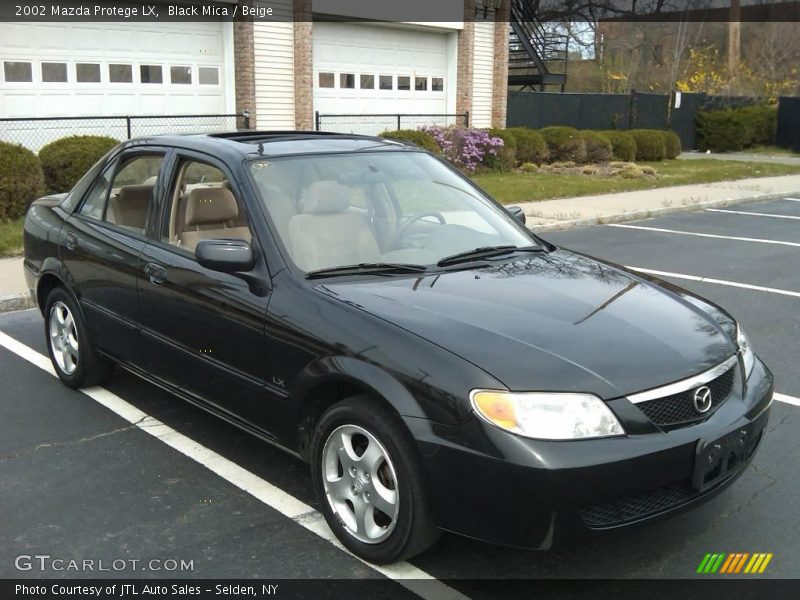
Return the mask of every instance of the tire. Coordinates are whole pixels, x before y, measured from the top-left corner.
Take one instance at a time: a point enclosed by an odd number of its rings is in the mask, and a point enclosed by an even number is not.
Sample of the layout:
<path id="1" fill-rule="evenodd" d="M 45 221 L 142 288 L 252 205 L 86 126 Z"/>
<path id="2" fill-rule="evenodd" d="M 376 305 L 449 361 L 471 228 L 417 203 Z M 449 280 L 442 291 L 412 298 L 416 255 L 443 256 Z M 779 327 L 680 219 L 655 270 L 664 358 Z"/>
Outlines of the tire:
<path id="1" fill-rule="evenodd" d="M 45 332 L 49 356 L 58 377 L 66 386 L 75 389 L 99 384 L 109 376 L 113 368 L 113 363 L 99 356 L 92 345 L 80 310 L 72 295 L 63 287 L 57 287 L 50 292 L 45 302 Z"/>
<path id="2" fill-rule="evenodd" d="M 317 423 L 311 447 L 311 470 L 314 489 L 327 523 L 343 545 L 358 557 L 377 565 L 401 561 L 424 551 L 437 541 L 440 534 L 427 501 L 419 455 L 410 434 L 398 416 L 369 396 L 357 396 L 340 401 L 325 412 Z M 364 508 L 364 512 L 356 512 L 356 508 Z"/>

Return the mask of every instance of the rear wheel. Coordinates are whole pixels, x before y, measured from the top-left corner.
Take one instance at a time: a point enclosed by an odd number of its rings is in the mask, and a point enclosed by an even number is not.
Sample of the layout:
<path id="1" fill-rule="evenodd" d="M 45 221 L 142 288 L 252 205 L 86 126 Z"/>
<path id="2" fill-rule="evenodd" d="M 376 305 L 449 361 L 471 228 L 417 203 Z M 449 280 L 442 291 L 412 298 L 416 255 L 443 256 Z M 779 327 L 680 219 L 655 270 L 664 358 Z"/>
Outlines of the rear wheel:
<path id="1" fill-rule="evenodd" d="M 56 287 L 47 297 L 45 312 L 45 328 L 49 354 L 54 368 L 60 380 L 69 387 L 76 388 L 95 385 L 107 378 L 112 369 L 112 363 L 97 355 L 91 343 L 81 314 L 73 297 L 62 287 Z"/>
<path id="2" fill-rule="evenodd" d="M 399 561 L 424 551 L 438 539 L 439 531 L 434 522 L 427 501 L 419 458 L 411 437 L 398 417 L 368 396 L 359 396 L 341 401 L 326 412 L 317 425 L 312 446 L 312 474 L 315 490 L 328 524 L 341 542 L 356 555 L 371 562 L 381 564 Z"/>

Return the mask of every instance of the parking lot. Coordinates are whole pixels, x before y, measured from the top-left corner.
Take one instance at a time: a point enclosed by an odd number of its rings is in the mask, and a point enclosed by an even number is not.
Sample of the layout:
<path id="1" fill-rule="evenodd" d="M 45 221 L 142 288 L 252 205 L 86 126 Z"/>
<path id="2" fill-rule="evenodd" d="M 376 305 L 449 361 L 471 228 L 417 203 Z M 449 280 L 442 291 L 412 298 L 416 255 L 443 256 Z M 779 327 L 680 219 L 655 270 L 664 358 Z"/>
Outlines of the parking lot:
<path id="1" fill-rule="evenodd" d="M 331 536 L 315 506 L 306 464 L 119 370 L 104 389 L 72 392 L 48 372 L 42 318 L 36 310 L 0 315 L 0 445 L 0 577 L 69 577 L 97 575 L 58 571 L 16 571 L 13 558 L 20 554 L 45 554 L 67 558 L 192 560 L 192 570 L 168 572 L 170 577 L 369 578 L 434 577 L 470 597 L 477 597 L 460 578 L 690 578 L 707 552 L 769 552 L 775 555 L 762 577 L 800 578 L 800 446 L 800 351 L 800 199 L 784 199 L 550 234 L 543 237 L 561 246 L 656 274 L 721 304 L 741 322 L 759 355 L 774 372 L 779 400 L 774 403 L 768 434 L 752 466 L 728 491 L 696 510 L 647 527 L 596 537 L 545 553 L 496 547 L 450 535 L 410 564 L 374 569 L 327 541 Z M 163 577 L 166 573 L 130 566 L 114 575 Z M 503 493 L 482 488 L 475 480 L 475 493 Z"/>

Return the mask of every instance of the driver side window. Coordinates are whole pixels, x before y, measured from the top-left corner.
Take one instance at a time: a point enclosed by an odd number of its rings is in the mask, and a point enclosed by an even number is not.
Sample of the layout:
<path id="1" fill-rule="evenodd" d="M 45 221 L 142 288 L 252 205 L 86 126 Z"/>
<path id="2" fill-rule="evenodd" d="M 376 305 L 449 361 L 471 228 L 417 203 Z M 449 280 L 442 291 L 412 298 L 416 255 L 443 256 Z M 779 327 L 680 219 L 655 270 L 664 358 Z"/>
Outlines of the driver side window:
<path id="1" fill-rule="evenodd" d="M 199 241 L 206 239 L 229 239 L 251 241 L 252 236 L 246 213 L 241 202 L 235 195 L 227 175 L 220 169 L 213 165 L 200 161 L 187 159 L 180 164 L 174 186 L 170 192 L 169 216 L 161 236 L 162 241 L 193 253 Z"/>

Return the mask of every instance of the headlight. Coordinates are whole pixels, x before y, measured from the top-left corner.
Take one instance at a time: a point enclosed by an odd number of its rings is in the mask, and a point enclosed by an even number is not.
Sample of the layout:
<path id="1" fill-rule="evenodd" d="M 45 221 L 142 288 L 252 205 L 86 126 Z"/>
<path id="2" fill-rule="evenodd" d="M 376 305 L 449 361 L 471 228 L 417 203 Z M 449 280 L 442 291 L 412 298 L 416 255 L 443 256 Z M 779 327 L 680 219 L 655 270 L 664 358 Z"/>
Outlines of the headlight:
<path id="1" fill-rule="evenodd" d="M 755 362 L 755 356 L 750 343 L 749 339 L 742 328 L 737 323 L 737 344 L 740 352 L 743 358 L 745 374 L 745 378 L 749 378 Z"/>
<path id="2" fill-rule="evenodd" d="M 478 415 L 492 424 L 525 437 L 549 440 L 570 440 L 624 435 L 624 430 L 615 416 L 605 403 L 595 396 L 589 394 L 571 393 L 517 393 L 504 391 L 474 390 L 470 396 L 473 407 Z"/>

